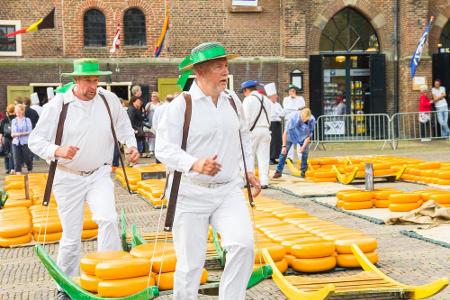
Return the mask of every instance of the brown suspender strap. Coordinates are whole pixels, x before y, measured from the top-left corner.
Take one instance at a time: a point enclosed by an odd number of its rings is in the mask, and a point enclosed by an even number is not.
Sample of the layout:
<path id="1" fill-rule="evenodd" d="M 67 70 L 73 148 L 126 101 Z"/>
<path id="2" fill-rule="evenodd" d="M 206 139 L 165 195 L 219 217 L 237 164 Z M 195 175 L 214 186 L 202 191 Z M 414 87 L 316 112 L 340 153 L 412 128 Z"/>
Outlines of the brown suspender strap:
<path id="1" fill-rule="evenodd" d="M 127 187 L 129 194 L 133 194 L 130 187 L 125 167 L 124 162 L 122 156 L 120 152 L 120 146 L 117 137 L 115 129 L 111 112 L 109 105 L 104 95 L 99 92 L 99 95 L 102 99 L 106 107 L 110 120 L 110 124 L 114 141 L 116 147 L 117 146 L 119 150 L 119 158 L 123 172 Z"/>
<path id="2" fill-rule="evenodd" d="M 247 171 L 247 167 L 243 145 L 241 132 L 239 129 L 239 137 L 241 150 L 244 168 L 246 182 L 246 186 L 248 197 L 249 204 L 253 207 L 255 205 L 250 185 Z M 240 120 L 238 111 L 234 100 L 232 96 L 230 94 L 228 97 L 230 103 L 237 115 L 238 119 L 239 120 Z"/>
<path id="3" fill-rule="evenodd" d="M 57 165 L 57 160 L 55 156 L 55 160 L 51 161 L 45 190 L 44 194 L 43 203 L 44 206 L 48 206 L 50 199 L 53 182 Z M 62 136 L 63 134 L 64 124 L 66 117 L 69 103 L 65 103 L 62 107 L 59 118 L 55 140 L 55 145 L 61 145 Z"/>
<path id="4" fill-rule="evenodd" d="M 172 231 L 176 208 L 177 200 L 181 179 L 181 172 L 175 170 L 173 178 L 171 189 L 166 216 L 164 230 L 168 232 Z M 186 151 L 187 141 L 189 130 L 192 112 L 192 102 L 191 95 L 187 93 L 183 93 L 186 105 L 184 117 L 183 133 L 182 140 L 181 149 Z M 168 176 L 166 180 L 169 180 L 169 176 Z"/>

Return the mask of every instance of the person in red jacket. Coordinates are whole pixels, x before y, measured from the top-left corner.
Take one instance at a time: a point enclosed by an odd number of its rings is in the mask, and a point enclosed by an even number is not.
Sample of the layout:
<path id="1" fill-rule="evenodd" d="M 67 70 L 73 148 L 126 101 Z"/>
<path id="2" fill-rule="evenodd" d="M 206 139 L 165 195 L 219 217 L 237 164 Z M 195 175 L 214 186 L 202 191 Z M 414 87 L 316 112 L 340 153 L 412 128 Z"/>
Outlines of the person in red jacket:
<path id="1" fill-rule="evenodd" d="M 429 138 L 432 130 L 431 125 L 431 103 L 432 103 L 428 97 L 428 88 L 426 85 L 422 85 L 420 88 L 419 112 L 420 132 L 421 139 L 422 138 Z"/>

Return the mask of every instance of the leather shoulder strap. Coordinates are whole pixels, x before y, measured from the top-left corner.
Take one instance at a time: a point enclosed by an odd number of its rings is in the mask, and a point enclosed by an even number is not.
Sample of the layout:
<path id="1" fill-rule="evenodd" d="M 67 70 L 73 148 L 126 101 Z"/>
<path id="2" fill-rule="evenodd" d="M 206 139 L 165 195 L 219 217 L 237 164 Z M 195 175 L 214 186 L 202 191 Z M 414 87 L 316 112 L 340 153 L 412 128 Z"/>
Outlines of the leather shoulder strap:
<path id="1" fill-rule="evenodd" d="M 259 101 L 261 105 L 258 115 L 255 120 L 253 124 L 249 130 L 252 131 L 253 131 L 256 126 L 257 123 L 261 115 L 262 111 L 264 111 L 266 118 L 267 121 L 269 126 L 270 126 L 270 123 L 267 112 L 264 106 L 264 100 L 263 96 L 262 99 L 258 98 L 256 95 L 252 94 L 252 96 L 259 100 Z"/>
<path id="2" fill-rule="evenodd" d="M 175 170 L 173 177 L 170 195 L 168 205 L 165 222 L 164 231 L 172 231 L 173 224 L 175 215 L 178 195 L 181 179 L 181 172 Z M 183 93 L 184 98 L 186 105 L 184 116 L 183 134 L 182 138 L 181 149 L 185 151 L 187 146 L 187 142 L 190 125 L 192 113 L 192 99 L 190 93 Z M 171 177 L 167 175 L 165 191 L 166 190 L 168 181 Z"/>
<path id="3" fill-rule="evenodd" d="M 56 170 L 57 164 L 57 160 L 55 157 L 55 160 L 50 163 L 49 171 L 46 185 L 44 194 L 43 203 L 44 206 L 48 206 L 50 199 L 52 187 Z M 59 118 L 57 128 L 55 140 L 55 145 L 61 145 L 62 135 L 63 135 L 64 125 L 67 114 L 68 107 L 69 103 L 65 103 L 62 107 Z"/>
<path id="4" fill-rule="evenodd" d="M 107 101 L 105 96 L 101 93 L 99 92 L 98 94 L 102 99 L 106 107 L 110 120 L 110 125 L 115 145 L 116 146 L 120 149 L 120 145 L 118 141 L 117 137 L 110 107 Z M 123 159 L 121 154 L 119 150 L 119 158 L 124 176 L 126 183 L 128 191 L 130 194 L 134 194 L 131 190 Z"/>

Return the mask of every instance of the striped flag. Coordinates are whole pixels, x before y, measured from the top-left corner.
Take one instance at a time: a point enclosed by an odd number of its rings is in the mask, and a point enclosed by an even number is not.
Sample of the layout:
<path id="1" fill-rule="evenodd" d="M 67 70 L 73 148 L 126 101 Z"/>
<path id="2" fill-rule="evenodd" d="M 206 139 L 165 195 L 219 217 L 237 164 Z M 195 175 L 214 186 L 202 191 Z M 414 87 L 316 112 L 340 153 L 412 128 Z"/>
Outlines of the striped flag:
<path id="1" fill-rule="evenodd" d="M 117 25 L 116 33 L 113 40 L 111 49 L 110 50 L 111 53 L 113 53 L 118 49 L 120 48 L 120 25 L 121 24 Z"/>
<path id="2" fill-rule="evenodd" d="M 419 64 L 424 47 L 429 34 L 430 28 L 431 28 L 434 17 L 431 17 L 429 23 L 421 37 L 418 44 L 413 56 L 412 57 L 410 62 L 411 78 L 415 77 L 416 70 Z"/>
<path id="3" fill-rule="evenodd" d="M 164 42 L 166 35 L 167 32 L 170 27 L 169 12 L 167 8 L 167 3 L 166 5 L 166 14 L 162 30 L 157 42 L 156 45 L 154 53 L 155 57 L 159 57 L 164 45 Z"/>
<path id="4" fill-rule="evenodd" d="M 54 22 L 55 8 L 53 8 L 49 14 L 45 17 L 38 20 L 38 21 L 27 27 L 22 28 L 18 30 L 5 35 L 4 36 L 8 38 L 20 34 L 24 33 L 31 32 L 43 29 L 50 29 L 55 27 Z"/>

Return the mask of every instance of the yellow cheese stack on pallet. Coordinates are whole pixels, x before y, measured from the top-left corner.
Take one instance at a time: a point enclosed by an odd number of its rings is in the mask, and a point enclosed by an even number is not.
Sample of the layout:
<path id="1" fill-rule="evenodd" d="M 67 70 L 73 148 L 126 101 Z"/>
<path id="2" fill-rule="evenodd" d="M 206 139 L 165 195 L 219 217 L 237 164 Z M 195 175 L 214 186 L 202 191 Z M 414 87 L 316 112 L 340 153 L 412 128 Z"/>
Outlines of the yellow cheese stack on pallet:
<path id="1" fill-rule="evenodd" d="M 158 207 L 162 205 L 164 206 L 168 204 L 166 199 L 160 199 L 164 191 L 165 183 L 165 179 L 149 179 L 147 180 L 139 181 L 137 185 L 137 192 L 144 198 L 152 204 L 153 206 Z"/>
<path id="2" fill-rule="evenodd" d="M 23 207 L 14 207 L 10 208 L 5 208 L 0 210 L 0 247 L 7 247 L 25 244 L 31 241 L 31 217 L 27 208 Z"/>

